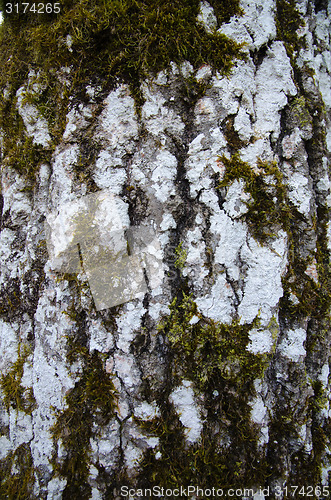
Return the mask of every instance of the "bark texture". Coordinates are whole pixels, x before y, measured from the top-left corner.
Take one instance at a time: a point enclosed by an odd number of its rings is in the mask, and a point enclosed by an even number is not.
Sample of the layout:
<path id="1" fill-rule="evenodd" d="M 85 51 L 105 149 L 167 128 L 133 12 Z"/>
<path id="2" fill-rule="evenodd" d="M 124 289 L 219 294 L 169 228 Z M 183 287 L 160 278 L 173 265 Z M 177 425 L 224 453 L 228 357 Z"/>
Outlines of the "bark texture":
<path id="1" fill-rule="evenodd" d="M 297 497 L 328 498 L 330 461 L 329 370 L 330 348 L 330 202 L 331 106 L 330 5 L 323 1 L 245 0 L 228 12 L 222 2 L 177 2 L 167 13 L 155 1 L 147 8 L 155 17 L 143 25 L 139 12 L 146 8 L 145 2 L 104 2 L 102 13 L 81 1 L 75 8 L 66 0 L 60 14 L 41 19 L 33 15 L 5 17 L 0 34 L 4 49 L 1 97 L 0 370 L 0 443 L 1 499 L 148 498 L 148 487 L 169 488 L 158 497 L 175 497 L 174 489 L 183 487 L 182 498 L 212 497 L 211 489 L 236 490 L 231 498 L 284 498 L 297 485 Z M 95 237 L 92 228 L 98 227 L 96 246 L 108 235 L 116 205 L 120 231 L 133 237 L 127 262 L 120 255 L 109 272 L 109 254 L 102 254 L 104 267 L 98 275 L 86 268 L 84 241 Z M 117 305 L 97 307 L 97 295 L 92 294 L 106 276 L 115 276 L 115 267 L 131 284 Z M 131 255 L 143 249 L 154 258 L 155 269 L 141 276 L 145 289 L 131 297 L 130 293 L 139 280 L 138 263 Z M 83 231 L 74 237 L 65 228 L 102 193 L 103 206 L 83 221 Z M 138 4 L 136 25 L 143 29 L 133 44 L 118 29 Z M 164 15 L 166 38 L 145 42 Z M 58 249 L 50 250 L 46 219 L 57 236 Z M 35 49 L 18 45 L 18 34 L 34 37 Z M 103 300 L 107 302 L 114 290 L 102 284 Z M 108 8 L 116 13 L 101 25 Z M 204 493 L 186 489 L 190 484 L 205 489 Z M 63 264 L 74 247 L 74 262 Z M 196 32 L 189 32 L 184 19 L 189 19 Z M 130 23 L 129 35 L 133 41 L 135 21 Z"/>

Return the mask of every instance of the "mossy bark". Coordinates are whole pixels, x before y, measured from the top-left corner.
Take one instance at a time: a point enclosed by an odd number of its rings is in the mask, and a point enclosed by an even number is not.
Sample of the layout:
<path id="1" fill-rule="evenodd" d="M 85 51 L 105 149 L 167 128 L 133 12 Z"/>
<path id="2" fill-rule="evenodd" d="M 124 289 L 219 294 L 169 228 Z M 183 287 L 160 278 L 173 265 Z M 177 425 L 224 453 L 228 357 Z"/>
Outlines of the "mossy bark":
<path id="1" fill-rule="evenodd" d="M 320 486 L 328 498 L 330 426 L 329 409 L 330 306 L 329 145 L 331 114 L 324 90 L 331 71 L 313 58 L 327 59 L 327 9 L 323 2 L 308 3 L 285 0 L 266 1 L 267 15 L 257 3 L 178 1 L 62 1 L 59 12 L 37 14 L 17 2 L 16 12 L 8 13 L 5 2 L 0 3 L 5 18 L 0 28 L 0 63 L 1 257 L 0 340 L 5 352 L 0 366 L 1 414 L 0 498 L 123 498 L 122 486 L 135 489 L 134 497 L 145 498 L 154 486 L 172 489 L 194 485 L 204 488 L 236 489 L 236 498 L 244 499 L 244 487 L 256 492 L 261 488 L 280 499 L 296 484 L 306 496 L 317 498 Z M 77 252 L 81 272 L 63 274 L 47 252 L 44 219 L 88 195 L 107 189 L 121 201 L 124 214 L 132 228 L 153 227 L 162 257 L 163 282 L 158 287 L 147 278 L 144 296 L 100 311 L 95 306 L 80 248 Z M 260 11 L 267 16 L 265 36 L 258 29 Z"/>

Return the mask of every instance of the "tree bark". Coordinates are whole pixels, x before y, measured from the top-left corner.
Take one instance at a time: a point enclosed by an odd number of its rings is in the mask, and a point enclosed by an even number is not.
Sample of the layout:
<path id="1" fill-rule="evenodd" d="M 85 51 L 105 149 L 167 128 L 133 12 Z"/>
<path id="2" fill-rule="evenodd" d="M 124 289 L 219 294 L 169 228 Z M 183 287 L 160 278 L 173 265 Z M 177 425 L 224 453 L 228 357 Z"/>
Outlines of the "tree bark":
<path id="1" fill-rule="evenodd" d="M 0 426 L 1 498 L 16 499 L 192 497 L 273 498 L 329 498 L 329 489 L 330 227 L 329 223 L 331 130 L 330 4 L 300 0 L 255 0 L 226 7 L 226 2 L 151 2 L 147 10 L 143 2 L 86 6 L 68 1 L 46 13 L 5 11 L 0 33 L 3 48 L 0 115 L 1 173 Z"/>

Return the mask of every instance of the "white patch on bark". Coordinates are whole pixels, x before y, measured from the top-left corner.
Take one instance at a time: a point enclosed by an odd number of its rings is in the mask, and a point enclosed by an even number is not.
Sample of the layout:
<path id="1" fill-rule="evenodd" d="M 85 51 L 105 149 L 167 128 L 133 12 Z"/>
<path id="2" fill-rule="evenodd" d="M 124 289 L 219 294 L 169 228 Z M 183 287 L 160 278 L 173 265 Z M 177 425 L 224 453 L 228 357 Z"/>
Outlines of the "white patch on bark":
<path id="1" fill-rule="evenodd" d="M 294 362 L 298 362 L 303 359 L 306 355 L 306 351 L 303 345 L 306 340 L 306 331 L 302 328 L 298 328 L 294 330 L 288 330 L 286 336 L 282 341 L 278 347 L 279 352 L 285 357 Z"/>
<path id="2" fill-rule="evenodd" d="M 194 398 L 194 394 L 191 382 L 184 380 L 181 386 L 175 389 L 170 395 L 169 399 L 174 405 L 179 415 L 179 418 L 181 422 L 186 429 L 186 436 L 188 441 L 192 443 L 196 442 L 199 438 L 202 430 L 202 424 L 199 410 Z"/>

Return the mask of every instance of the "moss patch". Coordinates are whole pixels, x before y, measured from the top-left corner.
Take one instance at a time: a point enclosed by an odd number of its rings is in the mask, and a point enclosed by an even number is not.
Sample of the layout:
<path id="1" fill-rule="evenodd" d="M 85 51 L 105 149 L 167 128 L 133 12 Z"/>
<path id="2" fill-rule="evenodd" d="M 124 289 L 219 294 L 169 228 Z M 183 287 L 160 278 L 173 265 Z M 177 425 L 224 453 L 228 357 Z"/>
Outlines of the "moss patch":
<path id="1" fill-rule="evenodd" d="M 181 300 L 175 299 L 170 306 L 170 315 L 160 324 L 159 329 L 168 339 L 171 358 L 166 388 L 156 398 L 161 410 L 161 416 L 149 422 L 139 422 L 146 432 L 159 436 L 161 457 L 156 459 L 153 450 L 147 451 L 141 464 L 141 473 L 137 481 L 142 488 L 156 483 L 167 487 L 187 486 L 193 483 L 206 488 L 217 485 L 224 487 L 264 484 L 266 476 L 266 465 L 263 453 L 258 444 L 259 428 L 250 420 L 249 398 L 255 395 L 254 380 L 262 377 L 269 362 L 268 356 L 255 355 L 246 350 L 251 328 L 258 325 L 257 319 L 253 324 L 240 325 L 237 321 L 227 326 L 203 317 L 192 298 L 184 293 Z M 203 398 L 205 411 L 207 412 L 201 437 L 198 443 L 189 446 L 185 439 L 184 429 L 173 407 L 168 401 L 170 390 L 183 379 L 192 381 L 198 397 Z M 231 441 L 231 447 L 226 446 Z"/>
<path id="2" fill-rule="evenodd" d="M 68 393 L 65 399 L 67 408 L 57 415 L 57 420 L 52 430 L 55 442 L 61 441 L 66 453 L 65 459 L 60 460 L 54 455 L 54 466 L 55 474 L 67 479 L 67 485 L 63 493 L 63 499 L 70 499 L 78 497 L 84 499 L 90 498 L 91 488 L 88 482 L 91 449 L 90 440 L 94 434 L 93 426 L 96 425 L 100 428 L 108 423 L 113 418 L 116 405 L 116 391 L 110 376 L 105 372 L 102 361 L 97 353 L 90 355 L 86 354 L 82 376 L 75 385 Z"/>
<path id="3" fill-rule="evenodd" d="M 208 489 L 215 485 L 224 488 L 240 488 L 244 483 L 246 487 L 251 487 L 257 484 L 264 484 L 266 477 L 266 464 L 256 445 L 256 430 L 252 424 L 246 425 L 241 421 L 240 433 L 236 427 L 239 423 L 239 414 L 236 415 L 237 419 L 232 421 L 232 431 L 238 438 L 233 440 L 232 452 L 216 443 L 220 436 L 213 433 L 211 429 L 205 428 L 199 443 L 187 447 L 184 435 L 184 430 L 173 408 L 163 408 L 162 416 L 143 426 L 146 432 L 159 436 L 162 458 L 156 459 L 152 450 L 148 450 L 141 464 L 141 472 L 138 478 L 138 487 L 147 488 L 157 484 L 166 488 L 186 488 L 190 485 L 197 485 L 201 488 Z M 234 399 L 233 404 L 237 404 L 238 400 Z M 203 498 L 213 498 L 211 495 Z M 233 498 L 243 498 L 235 496 Z"/>
<path id="4" fill-rule="evenodd" d="M 242 217 L 249 227 L 251 234 L 261 243 L 265 242 L 268 238 L 276 236 L 278 230 L 281 229 L 288 231 L 290 222 L 294 215 L 295 210 L 290 208 L 287 202 L 286 191 L 286 187 L 282 180 L 282 174 L 275 163 L 269 164 L 259 160 L 257 166 L 257 170 L 253 170 L 249 164 L 241 160 L 239 155 L 236 153 L 228 160 L 224 155 L 220 159 L 225 167 L 225 175 L 218 188 L 226 187 L 237 179 L 242 179 L 245 183 L 245 192 L 250 194 L 250 200 L 246 203 L 248 210 Z"/>
<path id="5" fill-rule="evenodd" d="M 0 461 L 0 494 L 1 498 L 9 500 L 17 500 L 36 499 L 33 493 L 33 487 L 35 482 L 33 462 L 30 446 L 26 443 L 22 443 L 14 452 L 10 452 L 6 458 Z"/>
<path id="6" fill-rule="evenodd" d="M 290 110 L 297 122 L 299 127 L 304 130 L 307 127 L 311 127 L 313 121 L 310 113 L 309 112 L 305 97 L 302 94 L 294 99 L 290 106 Z"/>
<path id="7" fill-rule="evenodd" d="M 264 357 L 251 354 L 246 349 L 249 339 L 248 335 L 253 324 L 240 325 L 238 321 L 233 321 L 230 325 L 218 323 L 203 317 L 198 311 L 195 303 L 192 298 L 184 293 L 183 298 L 178 305 L 176 297 L 170 307 L 171 314 L 159 327 L 161 331 L 165 331 L 171 346 L 175 353 L 175 359 L 178 363 L 176 370 L 191 378 L 199 389 L 204 391 L 220 377 L 232 384 L 239 390 L 245 385 L 249 385 L 254 379 L 263 376 Z M 190 323 L 193 317 L 196 322 Z"/>
<path id="8" fill-rule="evenodd" d="M 305 24 L 302 16 L 296 7 L 296 0 L 276 0 L 276 8 L 277 10 L 276 19 L 277 39 L 284 41 L 287 52 L 293 62 L 296 54 L 304 45 L 304 40 L 297 35 L 297 30 Z"/>
<path id="9" fill-rule="evenodd" d="M 223 23 L 229 22 L 231 17 L 235 15 L 242 15 L 243 11 L 240 7 L 240 0 L 234 0 L 230 2 L 224 2 L 217 0 L 209 0 L 208 3 L 213 7 L 215 15 L 216 15 L 219 27 Z"/>
<path id="10" fill-rule="evenodd" d="M 6 13 L 2 2 L 4 21 L 0 33 L 1 50 L 0 59 L 0 90 L 5 96 L 0 105 L 0 126 L 4 132 L 4 155 L 13 166 L 26 170 L 26 154 L 22 150 L 27 140 L 25 130 L 16 108 L 16 92 L 21 85 L 26 83 L 29 72 L 34 71 L 39 88 L 31 86 L 26 92 L 26 101 L 35 106 L 48 123 L 54 148 L 61 138 L 66 124 L 65 119 L 70 98 L 74 101 L 84 102 L 87 97 L 85 91 L 87 84 L 98 85 L 108 90 L 121 82 L 127 82 L 135 99 L 138 112 L 143 102 L 139 83 L 147 77 L 170 67 L 171 62 L 179 64 L 186 60 L 190 61 L 195 68 L 207 63 L 224 74 L 230 73 L 234 57 L 244 58 L 240 45 L 220 33 L 207 33 L 197 19 L 199 12 L 199 0 L 166 1 L 158 0 L 78 1 L 62 0 L 60 14 Z M 232 14 L 240 14 L 239 2 L 230 3 L 224 1 L 214 3 L 219 23 L 226 21 Z M 35 170 L 39 162 L 33 151 L 28 159 L 29 170 Z M 63 68 L 67 68 L 70 74 L 67 78 L 68 85 L 61 83 Z"/>
<path id="11" fill-rule="evenodd" d="M 199 2 L 186 0 L 164 2 L 160 0 L 128 0 L 103 2 L 82 0 L 76 2 L 65 0 L 61 3 L 61 13 L 55 16 L 35 15 L 6 15 L 2 36 L 13 38 L 19 29 L 21 38 L 19 45 L 8 49 L 18 58 L 18 52 L 24 50 L 27 57 L 25 61 L 45 68 L 45 55 L 48 67 L 72 65 L 85 74 L 124 78 L 130 82 L 167 68 L 171 62 L 179 63 L 188 59 L 195 67 L 207 63 L 225 72 L 230 70 L 233 56 L 241 56 L 238 44 L 219 34 L 208 34 L 197 21 L 199 10 Z M 216 14 L 220 23 L 226 21 L 231 15 L 240 13 L 239 2 L 229 4 L 224 1 L 216 2 Z M 70 52 L 67 43 L 70 36 Z M 10 67 L 13 68 L 14 61 L 10 61 Z M 93 54 L 95 60 L 90 59 Z"/>
<path id="12" fill-rule="evenodd" d="M 19 348 L 18 358 L 15 363 L 14 362 L 6 374 L 1 375 L 0 384 L 1 389 L 4 395 L 3 400 L 8 412 L 11 407 L 18 411 L 22 411 L 28 414 L 32 413 L 36 406 L 36 402 L 34 397 L 32 388 L 26 388 L 21 385 L 21 381 L 23 376 L 24 366 L 30 351 L 23 347 Z"/>
<path id="13" fill-rule="evenodd" d="M 183 245 L 181 241 L 175 250 L 176 258 L 176 259 L 174 263 L 175 267 L 181 270 L 184 266 L 186 261 L 187 255 L 187 251 L 181 246 Z"/>

